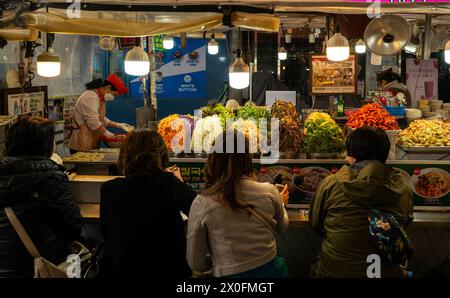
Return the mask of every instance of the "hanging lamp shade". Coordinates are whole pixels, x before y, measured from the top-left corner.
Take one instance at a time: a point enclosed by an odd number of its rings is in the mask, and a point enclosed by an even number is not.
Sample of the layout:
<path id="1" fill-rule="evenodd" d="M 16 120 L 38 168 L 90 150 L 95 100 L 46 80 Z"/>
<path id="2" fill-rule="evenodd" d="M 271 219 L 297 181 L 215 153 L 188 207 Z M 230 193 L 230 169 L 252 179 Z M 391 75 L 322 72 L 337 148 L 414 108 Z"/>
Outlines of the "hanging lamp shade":
<path id="1" fill-rule="evenodd" d="M 250 78 L 249 67 L 243 60 L 241 56 L 241 51 L 239 48 L 237 51 L 237 56 L 234 62 L 230 65 L 229 70 L 229 83 L 232 88 L 237 89 L 243 89 L 248 87 Z"/>
<path id="2" fill-rule="evenodd" d="M 281 60 L 286 60 L 287 58 L 287 52 L 285 48 L 283 47 L 281 47 L 278 52 L 278 59 Z"/>
<path id="3" fill-rule="evenodd" d="M 327 59 L 331 61 L 343 61 L 348 59 L 349 57 L 350 50 L 348 41 L 341 33 L 337 32 L 328 40 L 326 50 Z"/>
<path id="4" fill-rule="evenodd" d="M 172 49 L 174 46 L 174 40 L 172 36 L 170 35 L 166 35 L 163 40 L 163 48 L 166 49 Z"/>
<path id="5" fill-rule="evenodd" d="M 404 48 L 405 52 L 413 54 L 416 54 L 420 46 L 420 39 L 417 37 L 412 35 L 409 40 L 406 44 Z"/>
<path id="6" fill-rule="evenodd" d="M 210 41 L 208 43 L 208 53 L 212 55 L 216 55 L 219 51 L 219 46 L 216 40 L 215 40 L 213 36 Z"/>
<path id="7" fill-rule="evenodd" d="M 445 47 L 444 55 L 445 57 L 445 62 L 448 64 L 450 64 L 450 40 L 446 42 Z"/>
<path id="8" fill-rule="evenodd" d="M 403 17 L 396 15 L 384 15 L 379 18 L 376 18 L 369 23 L 364 32 L 364 39 L 367 46 L 371 52 L 382 56 L 395 55 L 401 51 L 408 41 L 411 35 L 411 29 L 407 22 Z"/>
<path id="9" fill-rule="evenodd" d="M 366 46 L 363 40 L 361 39 L 359 39 L 355 45 L 355 52 L 359 54 L 362 54 L 366 52 Z"/>
<path id="10" fill-rule="evenodd" d="M 130 75 L 139 76 L 143 76 L 148 74 L 150 70 L 150 64 L 148 55 L 141 47 L 137 46 L 128 52 L 125 57 L 125 72 Z"/>
<path id="11" fill-rule="evenodd" d="M 60 73 L 61 66 L 60 57 L 54 52 L 53 48 L 49 48 L 49 49 L 38 56 L 37 57 L 37 72 L 39 76 L 46 77 L 55 77 L 59 75 Z"/>
<path id="12" fill-rule="evenodd" d="M 116 39 L 115 37 L 103 36 L 99 38 L 99 45 L 102 50 L 112 50 L 115 48 L 116 44 Z"/>

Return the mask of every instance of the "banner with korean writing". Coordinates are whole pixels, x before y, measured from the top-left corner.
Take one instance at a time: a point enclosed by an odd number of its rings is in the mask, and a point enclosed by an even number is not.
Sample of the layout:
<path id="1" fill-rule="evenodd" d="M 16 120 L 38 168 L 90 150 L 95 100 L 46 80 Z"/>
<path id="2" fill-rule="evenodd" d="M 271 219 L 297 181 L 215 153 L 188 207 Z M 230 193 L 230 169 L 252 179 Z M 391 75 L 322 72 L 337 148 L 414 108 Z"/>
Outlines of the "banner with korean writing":
<path id="1" fill-rule="evenodd" d="M 184 98 L 197 99 L 205 98 L 206 92 L 206 40 L 202 39 L 188 39 L 186 48 L 181 48 L 179 39 L 174 37 L 174 48 L 163 52 L 163 64 L 156 72 L 156 92 L 158 98 Z"/>
<path id="2" fill-rule="evenodd" d="M 337 172 L 343 165 L 346 162 L 342 160 L 336 160 L 336 162 L 322 162 L 315 160 L 302 160 L 297 163 L 285 163 L 281 161 L 279 164 L 271 165 L 262 165 L 254 162 L 253 177 L 260 182 L 265 182 L 276 184 L 288 185 L 289 195 L 289 204 L 293 206 L 297 205 L 301 205 L 305 206 L 309 204 L 321 182 L 328 176 Z M 436 207 L 440 209 L 450 207 L 450 164 L 442 162 L 432 163 L 428 162 L 420 163 L 416 163 L 397 161 L 388 161 L 388 163 L 394 170 L 398 171 L 403 179 L 404 183 L 410 187 L 414 196 L 414 206 L 419 207 Z M 199 192 L 203 191 L 205 187 L 204 162 L 191 162 L 175 162 L 180 169 L 183 180 L 191 186 L 195 191 Z"/>

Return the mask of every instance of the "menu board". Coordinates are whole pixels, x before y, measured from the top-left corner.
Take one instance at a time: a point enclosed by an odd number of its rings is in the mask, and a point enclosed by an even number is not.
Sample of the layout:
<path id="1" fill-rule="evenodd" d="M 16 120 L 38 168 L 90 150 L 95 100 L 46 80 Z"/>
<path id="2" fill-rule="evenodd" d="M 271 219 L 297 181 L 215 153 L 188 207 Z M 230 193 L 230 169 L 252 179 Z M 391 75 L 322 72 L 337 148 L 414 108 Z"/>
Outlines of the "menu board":
<path id="1" fill-rule="evenodd" d="M 350 55 L 347 60 L 339 62 L 329 61 L 325 55 L 312 55 L 311 58 L 310 85 L 310 90 L 312 95 L 341 94 L 354 94 L 357 92 L 356 81 L 357 77 L 356 72 L 356 60 L 354 55 Z"/>
<path id="2" fill-rule="evenodd" d="M 307 206 L 313 197 L 322 180 L 328 176 L 337 172 L 343 165 L 344 161 L 336 160 L 336 163 L 323 163 L 311 160 L 311 161 L 293 164 L 286 164 L 282 163 L 273 165 L 268 165 L 254 164 L 254 177 L 261 182 L 268 182 L 274 184 L 287 184 L 289 192 L 289 204 Z M 387 163 L 392 167 L 399 172 L 404 180 L 405 184 L 409 185 L 413 193 L 414 207 L 450 207 L 450 165 L 438 163 L 434 164 L 424 163 L 411 164 L 392 161 Z M 188 162 L 188 163 L 176 162 L 180 169 L 183 180 L 191 186 L 195 191 L 200 192 L 205 189 L 204 163 L 198 162 Z"/>

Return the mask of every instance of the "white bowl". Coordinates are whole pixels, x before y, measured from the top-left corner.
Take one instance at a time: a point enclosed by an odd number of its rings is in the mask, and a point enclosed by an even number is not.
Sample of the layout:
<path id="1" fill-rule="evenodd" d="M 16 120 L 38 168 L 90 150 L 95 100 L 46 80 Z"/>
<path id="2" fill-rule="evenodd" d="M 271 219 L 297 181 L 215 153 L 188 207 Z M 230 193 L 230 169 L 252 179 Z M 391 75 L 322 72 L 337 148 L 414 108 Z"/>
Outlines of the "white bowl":
<path id="1" fill-rule="evenodd" d="M 422 111 L 419 109 L 408 108 L 406 109 L 405 110 L 405 118 L 418 118 L 422 117 Z"/>

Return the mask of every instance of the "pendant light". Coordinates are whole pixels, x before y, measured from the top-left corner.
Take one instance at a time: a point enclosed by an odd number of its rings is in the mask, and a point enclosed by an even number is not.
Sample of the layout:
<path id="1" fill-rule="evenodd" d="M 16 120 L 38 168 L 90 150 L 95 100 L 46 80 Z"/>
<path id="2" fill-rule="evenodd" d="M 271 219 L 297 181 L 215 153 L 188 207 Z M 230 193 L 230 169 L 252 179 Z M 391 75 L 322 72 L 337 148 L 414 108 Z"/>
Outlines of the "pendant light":
<path id="1" fill-rule="evenodd" d="M 172 49 L 174 46 L 174 40 L 172 36 L 170 35 L 166 35 L 163 40 L 163 48 L 166 49 Z"/>
<path id="2" fill-rule="evenodd" d="M 60 75 L 60 71 L 61 67 L 60 57 L 55 53 L 52 47 L 54 39 L 54 34 L 47 33 L 46 36 L 46 51 L 41 54 L 37 57 L 37 72 L 39 76 L 46 77 L 55 77 Z"/>
<path id="3" fill-rule="evenodd" d="M 137 76 L 143 76 L 148 74 L 150 69 L 150 63 L 148 55 L 140 46 L 135 46 L 132 50 L 128 51 L 125 57 L 125 72 L 130 75 Z"/>
<path id="4" fill-rule="evenodd" d="M 366 52 L 366 47 L 365 42 L 361 39 L 360 39 L 356 42 L 355 47 L 355 52 L 359 54 L 362 54 Z"/>
<path id="5" fill-rule="evenodd" d="M 337 25 L 335 34 L 328 40 L 326 50 L 327 59 L 331 61 L 343 61 L 348 59 L 350 50 L 348 41 L 339 31 L 339 25 Z"/>
<path id="6" fill-rule="evenodd" d="M 229 70 L 229 82 L 231 87 L 235 89 L 243 89 L 248 87 L 249 85 L 249 67 L 243 60 L 241 56 L 241 50 L 239 47 L 237 50 L 237 55 L 235 61 L 230 65 Z"/>
<path id="7" fill-rule="evenodd" d="M 281 47 L 278 52 L 278 59 L 281 60 L 286 60 L 287 58 L 287 52 L 285 48 L 283 47 Z"/>
<path id="8" fill-rule="evenodd" d="M 215 39 L 215 37 L 214 32 L 211 36 L 211 40 L 208 43 L 208 54 L 213 55 L 214 55 L 218 54 L 219 50 L 219 46 Z"/>
<path id="9" fill-rule="evenodd" d="M 445 62 L 448 64 L 450 64 L 450 39 L 445 45 L 445 52 L 444 50 Z"/>

